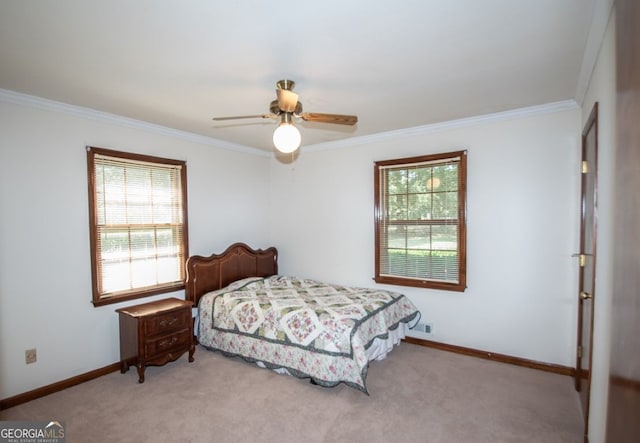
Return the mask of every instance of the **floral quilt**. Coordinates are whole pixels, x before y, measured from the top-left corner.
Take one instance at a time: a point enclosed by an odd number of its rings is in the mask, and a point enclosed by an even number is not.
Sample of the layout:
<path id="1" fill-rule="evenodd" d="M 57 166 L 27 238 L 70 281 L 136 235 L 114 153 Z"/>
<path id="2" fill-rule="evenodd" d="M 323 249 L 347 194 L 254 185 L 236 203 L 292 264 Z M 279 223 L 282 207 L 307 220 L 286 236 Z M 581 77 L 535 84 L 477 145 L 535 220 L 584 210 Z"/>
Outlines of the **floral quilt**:
<path id="1" fill-rule="evenodd" d="M 323 386 L 333 386 L 343 383 L 367 393 L 365 383 L 368 366 L 366 350 L 376 338 L 386 338 L 389 332 L 403 323 L 417 324 L 420 312 L 407 297 L 399 293 L 375 289 L 338 286 L 307 279 L 283 276 L 273 276 L 266 278 L 249 278 L 234 283 L 223 289 L 207 294 L 200 299 L 198 337 L 201 345 L 213 350 L 218 350 L 229 356 L 240 356 L 249 361 L 258 362 L 271 369 L 285 369 L 292 375 L 311 378 L 313 382 Z"/>

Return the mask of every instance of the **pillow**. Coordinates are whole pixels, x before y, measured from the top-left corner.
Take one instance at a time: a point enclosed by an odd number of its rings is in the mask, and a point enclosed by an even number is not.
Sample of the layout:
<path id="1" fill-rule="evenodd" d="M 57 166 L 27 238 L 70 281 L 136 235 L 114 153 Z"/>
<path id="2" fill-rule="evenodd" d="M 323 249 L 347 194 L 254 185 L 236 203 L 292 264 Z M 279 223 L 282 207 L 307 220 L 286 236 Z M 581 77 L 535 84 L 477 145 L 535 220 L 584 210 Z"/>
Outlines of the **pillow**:
<path id="1" fill-rule="evenodd" d="M 263 280 L 263 277 L 257 277 L 253 276 L 255 277 L 249 277 L 235 281 L 229 284 L 227 287 L 223 288 L 225 291 L 233 291 L 245 286 L 255 281 L 258 281 Z"/>

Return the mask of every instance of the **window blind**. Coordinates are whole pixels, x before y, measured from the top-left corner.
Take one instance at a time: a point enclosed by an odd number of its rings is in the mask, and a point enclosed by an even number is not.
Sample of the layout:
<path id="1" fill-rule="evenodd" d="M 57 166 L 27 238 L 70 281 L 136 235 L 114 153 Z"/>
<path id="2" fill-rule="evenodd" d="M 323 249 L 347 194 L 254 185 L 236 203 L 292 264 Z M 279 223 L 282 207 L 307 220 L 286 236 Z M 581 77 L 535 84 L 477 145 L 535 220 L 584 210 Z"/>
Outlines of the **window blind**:
<path id="1" fill-rule="evenodd" d="M 183 282 L 185 253 L 184 246 L 185 231 L 183 203 L 182 165 L 140 161 L 95 154 L 94 159 L 95 260 L 98 279 L 97 288 L 101 297 L 108 297 L 143 288 L 170 286 Z"/>

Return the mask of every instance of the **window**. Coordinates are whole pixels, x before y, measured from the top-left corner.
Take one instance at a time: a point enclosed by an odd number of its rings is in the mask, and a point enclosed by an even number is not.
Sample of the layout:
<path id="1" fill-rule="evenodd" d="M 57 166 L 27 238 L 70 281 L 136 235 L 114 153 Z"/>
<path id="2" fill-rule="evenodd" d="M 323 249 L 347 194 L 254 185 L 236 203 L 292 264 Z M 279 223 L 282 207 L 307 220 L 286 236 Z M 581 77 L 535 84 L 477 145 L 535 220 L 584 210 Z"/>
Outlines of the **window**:
<path id="1" fill-rule="evenodd" d="M 466 284 L 466 150 L 448 153 L 376 162 L 375 167 L 375 281 L 379 283 L 459 291 L 465 291 Z"/>
<path id="2" fill-rule="evenodd" d="M 184 266 L 188 251 L 186 183 L 186 162 L 88 147 L 87 148 L 91 255 L 93 304 L 97 306 L 184 289 Z"/>

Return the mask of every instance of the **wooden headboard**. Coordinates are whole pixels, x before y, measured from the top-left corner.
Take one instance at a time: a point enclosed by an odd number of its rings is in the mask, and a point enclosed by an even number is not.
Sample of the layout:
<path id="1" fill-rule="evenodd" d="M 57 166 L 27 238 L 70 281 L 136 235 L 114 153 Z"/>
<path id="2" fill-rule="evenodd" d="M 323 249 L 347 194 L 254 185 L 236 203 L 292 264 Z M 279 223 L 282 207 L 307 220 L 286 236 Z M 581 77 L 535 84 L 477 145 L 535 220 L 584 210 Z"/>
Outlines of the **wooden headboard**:
<path id="1" fill-rule="evenodd" d="M 265 277 L 278 274 L 277 255 L 277 250 L 274 246 L 264 250 L 255 250 L 243 243 L 235 243 L 227 248 L 223 253 L 206 257 L 197 255 L 189 257 L 186 263 L 186 280 L 185 299 L 193 302 L 196 307 L 201 296 L 211 291 L 223 288 L 234 281 L 249 277 Z"/>

